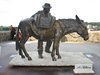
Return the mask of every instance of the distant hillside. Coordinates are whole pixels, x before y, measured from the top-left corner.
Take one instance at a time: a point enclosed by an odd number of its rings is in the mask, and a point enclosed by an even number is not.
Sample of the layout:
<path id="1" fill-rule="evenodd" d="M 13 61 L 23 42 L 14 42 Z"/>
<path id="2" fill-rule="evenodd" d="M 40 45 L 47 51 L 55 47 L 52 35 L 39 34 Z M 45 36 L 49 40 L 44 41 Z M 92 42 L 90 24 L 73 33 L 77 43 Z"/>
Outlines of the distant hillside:
<path id="1" fill-rule="evenodd" d="M 100 26 L 100 22 L 90 22 L 87 24 L 90 24 L 94 26 Z"/>

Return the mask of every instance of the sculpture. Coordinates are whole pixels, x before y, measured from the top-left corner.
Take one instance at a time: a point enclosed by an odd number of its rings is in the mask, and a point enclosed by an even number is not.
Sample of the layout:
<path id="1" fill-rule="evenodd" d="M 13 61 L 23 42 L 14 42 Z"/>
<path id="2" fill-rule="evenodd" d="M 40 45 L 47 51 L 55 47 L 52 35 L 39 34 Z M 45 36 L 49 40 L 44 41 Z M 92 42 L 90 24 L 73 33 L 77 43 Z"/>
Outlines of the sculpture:
<path id="1" fill-rule="evenodd" d="M 27 50 L 26 50 L 24 45 L 30 36 L 32 36 L 36 38 L 37 39 L 41 39 L 40 43 L 39 41 L 39 47 L 38 45 L 39 49 L 38 51 L 39 57 L 39 58 L 43 58 L 42 54 L 43 50 L 42 44 L 43 40 L 46 40 L 51 39 L 53 42 L 53 47 L 51 55 L 52 56 L 52 60 L 55 61 L 56 61 L 55 53 L 58 57 L 58 59 L 61 59 L 61 57 L 59 53 L 59 42 L 62 37 L 67 34 L 74 32 L 78 33 L 84 40 L 88 40 L 89 36 L 88 34 L 88 30 L 86 26 L 85 27 L 85 23 L 81 20 L 80 20 L 78 16 L 76 14 L 76 19 L 62 19 L 56 20 L 52 26 L 50 27 L 52 28 L 44 29 L 37 28 L 37 25 L 36 27 L 35 22 L 31 22 L 31 21 L 30 17 L 29 19 L 22 20 L 19 24 L 17 33 L 16 38 L 16 50 L 20 51 L 19 52 L 19 56 L 20 54 L 22 58 L 26 58 L 25 57 L 25 56 L 29 59 L 27 60 L 32 60 L 32 59 L 27 52 Z M 18 37 L 20 31 L 22 33 L 22 37 L 20 40 Z M 42 40 L 40 34 L 42 34 L 43 39 L 42 37 Z M 24 57 L 23 53 L 23 51 L 25 55 Z"/>

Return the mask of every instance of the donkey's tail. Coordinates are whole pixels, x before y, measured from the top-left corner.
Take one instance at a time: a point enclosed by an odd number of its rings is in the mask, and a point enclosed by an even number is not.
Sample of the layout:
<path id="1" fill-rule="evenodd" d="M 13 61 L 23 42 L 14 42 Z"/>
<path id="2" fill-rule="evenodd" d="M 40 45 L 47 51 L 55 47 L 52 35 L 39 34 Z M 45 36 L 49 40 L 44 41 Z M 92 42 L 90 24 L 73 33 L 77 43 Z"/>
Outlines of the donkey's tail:
<path id="1" fill-rule="evenodd" d="M 17 51 L 20 47 L 20 43 L 19 36 L 19 25 L 18 28 L 16 36 L 16 49 Z"/>

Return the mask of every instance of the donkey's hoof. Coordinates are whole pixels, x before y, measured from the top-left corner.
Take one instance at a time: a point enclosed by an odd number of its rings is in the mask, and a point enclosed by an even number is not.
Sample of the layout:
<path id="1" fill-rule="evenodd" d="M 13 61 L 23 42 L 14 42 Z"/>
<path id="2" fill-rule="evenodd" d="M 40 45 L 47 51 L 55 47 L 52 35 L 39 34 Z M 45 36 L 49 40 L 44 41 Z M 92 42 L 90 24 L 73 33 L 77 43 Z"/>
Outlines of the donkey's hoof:
<path id="1" fill-rule="evenodd" d="M 20 57 L 22 58 L 22 59 L 26 57 L 24 55 Z"/>
<path id="2" fill-rule="evenodd" d="M 61 59 L 61 56 L 58 56 L 58 59 Z"/>
<path id="3" fill-rule="evenodd" d="M 52 57 L 52 61 L 56 61 L 58 60 L 54 57 L 53 59 Z"/>
<path id="4" fill-rule="evenodd" d="M 43 56 L 39 56 L 39 58 L 43 59 Z"/>
<path id="5" fill-rule="evenodd" d="M 30 57 L 28 57 L 28 60 L 31 61 L 33 59 Z"/>

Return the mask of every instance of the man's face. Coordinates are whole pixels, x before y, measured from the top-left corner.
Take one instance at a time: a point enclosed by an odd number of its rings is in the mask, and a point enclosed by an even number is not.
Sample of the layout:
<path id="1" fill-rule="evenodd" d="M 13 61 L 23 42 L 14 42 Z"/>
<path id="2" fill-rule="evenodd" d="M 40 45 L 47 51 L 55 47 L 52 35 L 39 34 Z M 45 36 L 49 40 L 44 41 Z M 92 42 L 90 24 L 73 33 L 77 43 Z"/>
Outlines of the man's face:
<path id="1" fill-rule="evenodd" d="M 44 8 L 43 10 L 45 14 L 49 13 L 50 9 L 51 8 Z"/>

